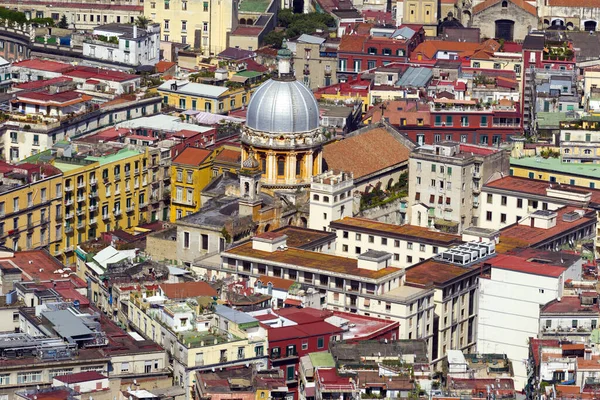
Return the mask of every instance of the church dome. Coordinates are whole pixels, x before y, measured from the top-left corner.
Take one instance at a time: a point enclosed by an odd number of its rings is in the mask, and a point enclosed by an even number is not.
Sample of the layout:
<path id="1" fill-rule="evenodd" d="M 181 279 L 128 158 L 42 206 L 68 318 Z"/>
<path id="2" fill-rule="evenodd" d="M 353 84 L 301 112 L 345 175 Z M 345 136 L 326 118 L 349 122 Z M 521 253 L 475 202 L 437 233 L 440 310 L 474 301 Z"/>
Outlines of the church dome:
<path id="1" fill-rule="evenodd" d="M 313 94 L 306 86 L 294 79 L 279 79 L 275 78 L 267 81 L 260 86 L 252 96 L 247 109 L 246 126 L 257 131 L 276 133 L 291 133 L 311 131 L 319 127 L 319 107 Z"/>

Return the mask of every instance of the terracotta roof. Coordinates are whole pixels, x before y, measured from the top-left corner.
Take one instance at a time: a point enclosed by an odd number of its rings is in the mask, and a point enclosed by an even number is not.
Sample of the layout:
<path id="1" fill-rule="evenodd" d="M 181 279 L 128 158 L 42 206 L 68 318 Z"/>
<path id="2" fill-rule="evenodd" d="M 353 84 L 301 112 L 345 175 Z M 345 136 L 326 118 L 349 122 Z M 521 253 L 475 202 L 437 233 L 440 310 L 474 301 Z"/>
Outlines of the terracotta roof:
<path id="1" fill-rule="evenodd" d="M 561 314 L 584 313 L 598 314 L 600 310 L 598 304 L 583 305 L 579 296 L 563 296 L 560 301 L 554 300 L 548 303 L 541 308 L 540 312 L 546 314 Z M 593 293 L 596 297 L 597 294 Z"/>
<path id="2" fill-rule="evenodd" d="M 371 279 L 379 279 L 400 271 L 398 268 L 389 267 L 376 271 L 358 268 L 358 263 L 356 259 L 346 258 L 323 253 L 298 249 L 289 247 L 284 251 L 267 252 L 253 249 L 251 241 L 232 248 L 222 253 L 228 257 L 236 256 L 258 260 L 264 260 L 271 263 L 294 265 L 316 271 L 324 271 Z"/>
<path id="3" fill-rule="evenodd" d="M 256 280 L 261 282 L 263 286 L 267 286 L 270 282 L 273 288 L 288 291 L 291 286 L 295 283 L 295 281 L 276 277 L 270 277 L 262 275 Z"/>
<path id="4" fill-rule="evenodd" d="M 306 248 L 310 249 L 311 246 L 322 241 L 328 241 L 327 239 L 335 241 L 336 235 L 332 232 L 327 232 L 318 230 L 287 225 L 274 231 L 278 233 L 282 233 L 287 236 L 286 243 L 287 247 Z"/>
<path id="5" fill-rule="evenodd" d="M 240 164 L 241 160 L 241 149 L 231 149 L 225 148 L 227 149 L 223 149 L 215 158 L 215 161 L 218 161 L 231 163 L 236 164 Z"/>
<path id="6" fill-rule="evenodd" d="M 536 8 L 524 0 L 507 0 L 516 6 L 533 15 L 537 17 L 537 12 Z M 473 7 L 473 15 L 474 15 L 500 3 L 500 2 L 504 0 L 487 0 L 481 3 L 480 3 Z"/>
<path id="7" fill-rule="evenodd" d="M 406 268 L 406 283 L 425 287 L 442 285 L 464 274 L 471 273 L 473 269 L 434 260 L 430 259 L 411 267 Z"/>
<path id="8" fill-rule="evenodd" d="M 519 256 L 504 254 L 495 257 L 488 261 L 493 268 L 508 270 L 522 273 L 556 278 L 563 274 L 567 270 L 561 266 L 531 261 Z"/>
<path id="9" fill-rule="evenodd" d="M 547 5 L 551 7 L 577 7 L 592 8 L 596 8 L 600 7 L 600 0 L 548 0 Z"/>
<path id="10" fill-rule="evenodd" d="M 53 378 L 64 383 L 69 384 L 85 382 L 96 380 L 107 379 L 107 377 L 98 372 L 94 371 L 86 371 L 88 372 L 83 372 L 66 375 L 61 376 L 57 376 Z"/>
<path id="11" fill-rule="evenodd" d="M 13 67 L 18 67 L 39 70 L 50 72 L 60 73 L 68 71 L 73 69 L 73 66 L 69 64 L 54 61 L 37 59 L 33 58 L 13 63 Z"/>
<path id="12" fill-rule="evenodd" d="M 393 237 L 399 237 L 406 240 L 411 240 L 427 242 L 448 246 L 455 244 L 459 244 L 463 242 L 460 236 L 447 233 L 433 231 L 427 228 L 405 224 L 403 225 L 390 224 L 364 218 L 345 217 L 344 219 L 331 222 L 331 227 L 337 229 L 345 229 L 362 231 L 377 232 L 378 234 L 389 235 Z"/>
<path id="13" fill-rule="evenodd" d="M 419 119 L 421 119 L 423 126 L 429 126 L 430 120 L 430 108 L 427 104 L 404 100 L 382 102 L 369 109 L 363 118 L 363 120 L 371 118 L 371 123 L 376 123 L 381 121 L 383 114 L 390 124 L 395 126 L 399 126 L 404 118 L 406 121 L 406 125 L 417 125 Z M 375 91 L 379 89 L 379 87 L 375 87 Z"/>
<path id="14" fill-rule="evenodd" d="M 175 62 L 166 61 L 162 60 L 157 63 L 155 67 L 157 73 L 163 73 L 165 72 L 174 66 L 177 65 Z"/>
<path id="15" fill-rule="evenodd" d="M 247 26 L 239 25 L 232 33 L 231 31 L 231 35 L 246 36 L 256 36 L 260 34 L 264 28 L 263 26 Z"/>
<path id="16" fill-rule="evenodd" d="M 402 164 L 407 162 L 410 154 L 410 150 L 383 127 L 378 127 L 352 136 L 337 142 L 331 143 L 325 146 L 323 152 L 323 157 L 327 169 L 339 170 L 354 173 L 354 180 L 363 177 L 384 169 Z"/>
<path id="17" fill-rule="evenodd" d="M 362 35 L 353 34 L 351 35 L 346 35 L 342 36 L 338 49 L 338 52 L 352 52 L 359 53 L 363 52 L 364 44 L 368 38 L 368 36 Z"/>
<path id="18" fill-rule="evenodd" d="M 473 52 L 479 47 L 479 43 L 465 42 L 441 41 L 435 40 L 431 40 L 420 43 L 415 49 L 412 54 L 416 55 L 420 53 L 429 59 L 433 59 L 438 51 L 451 51 L 462 52 L 469 51 Z"/>
<path id="19" fill-rule="evenodd" d="M 210 150 L 202 149 L 194 147 L 187 147 L 174 159 L 171 161 L 176 164 L 191 165 L 197 166 L 201 165 L 208 156 L 210 156 L 211 152 Z"/>
<path id="20" fill-rule="evenodd" d="M 595 213 L 589 212 L 582 217 L 574 221 L 569 222 L 562 219 L 563 215 L 582 208 L 571 206 L 566 206 L 557 210 L 556 226 L 547 229 L 532 227 L 525 225 L 513 224 L 501 230 L 500 235 L 500 244 L 505 238 L 510 239 L 515 239 L 521 243 L 525 247 L 534 247 L 542 243 L 547 240 L 559 235 L 565 234 L 570 231 L 578 229 L 596 219 Z"/>
<path id="21" fill-rule="evenodd" d="M 159 285 L 169 299 L 182 299 L 196 297 L 213 297 L 218 295 L 217 291 L 208 284 L 208 283 L 200 281 L 200 282 L 169 283 Z"/>
<path id="22" fill-rule="evenodd" d="M 483 186 L 486 188 L 494 188 L 508 190 L 512 192 L 516 192 L 534 195 L 547 196 L 547 190 L 550 189 L 562 191 L 566 194 L 570 193 L 577 194 L 585 194 L 590 193 L 592 203 L 600 204 L 600 189 L 596 189 L 586 188 L 579 186 L 561 184 L 512 176 L 508 176 L 492 181 Z"/>

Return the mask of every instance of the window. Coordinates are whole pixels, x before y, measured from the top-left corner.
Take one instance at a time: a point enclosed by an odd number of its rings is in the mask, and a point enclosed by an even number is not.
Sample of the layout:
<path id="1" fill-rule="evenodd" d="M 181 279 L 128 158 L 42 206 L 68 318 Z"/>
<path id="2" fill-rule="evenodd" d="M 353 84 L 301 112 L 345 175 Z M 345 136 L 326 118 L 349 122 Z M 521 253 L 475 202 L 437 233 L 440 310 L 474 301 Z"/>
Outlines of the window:
<path id="1" fill-rule="evenodd" d="M 491 194 L 487 194 L 487 202 L 488 204 L 492 204 L 493 200 L 493 195 Z"/>
<path id="2" fill-rule="evenodd" d="M 169 28 L 170 20 L 165 19 L 164 22 L 164 29 L 165 31 L 169 30 Z"/>
<path id="3" fill-rule="evenodd" d="M 574 319 L 573 321 L 572 319 L 572 328 L 577 328 L 578 324 L 578 321 Z"/>
<path id="4" fill-rule="evenodd" d="M 483 127 L 489 126 L 488 125 L 488 121 L 487 116 L 481 116 L 481 121 L 480 125 Z"/>
<path id="5" fill-rule="evenodd" d="M 288 365 L 286 368 L 286 380 L 289 381 L 295 380 L 294 379 L 294 372 L 295 368 L 294 365 Z"/>
<path id="6" fill-rule="evenodd" d="M 411 242 L 407 242 L 407 248 L 408 250 L 412 250 L 413 246 L 413 243 Z"/>
<path id="7" fill-rule="evenodd" d="M 523 199 L 519 198 L 517 200 L 517 208 L 523 208 Z"/>
<path id="8" fill-rule="evenodd" d="M 408 256 L 406 257 L 407 263 L 411 264 L 412 262 L 412 256 Z"/>
<path id="9" fill-rule="evenodd" d="M 203 1 L 203 10 L 204 12 L 208 12 L 209 8 L 209 3 L 205 1 L 204 3 Z"/>
<path id="10" fill-rule="evenodd" d="M 400 246 L 400 241 L 398 240 L 394 240 L 394 247 L 399 248 Z"/>
<path id="11" fill-rule="evenodd" d="M 370 235 L 368 237 L 368 243 L 374 243 L 374 236 Z"/>
<path id="12" fill-rule="evenodd" d="M 356 233 L 355 238 L 356 241 L 361 241 L 361 235 L 360 233 Z"/>
<path id="13" fill-rule="evenodd" d="M 32 372 L 28 372 L 18 373 L 17 376 L 17 384 L 25 384 L 30 383 L 41 382 L 42 378 L 42 372 L 40 371 L 34 371 Z"/>
<path id="14" fill-rule="evenodd" d="M 166 10 L 170 9 L 170 7 L 169 0 L 165 0 L 164 5 L 164 9 Z"/>
<path id="15" fill-rule="evenodd" d="M 209 238 L 207 234 L 201 234 L 201 249 L 204 250 L 208 250 L 209 246 Z"/>
<path id="16" fill-rule="evenodd" d="M 348 252 L 348 245 L 344 245 L 346 244 L 342 245 L 342 251 L 344 252 Z"/>
<path id="17" fill-rule="evenodd" d="M 187 21 L 183 20 L 181 22 L 181 29 L 182 31 L 186 31 L 187 29 Z"/>
<path id="18" fill-rule="evenodd" d="M 0 375 L 0 386 L 7 385 L 11 384 L 10 383 L 10 374 L 2 374 L 4 375 Z"/>
<path id="19" fill-rule="evenodd" d="M 426 248 L 425 244 L 420 244 L 419 249 L 420 252 L 425 252 Z"/>
<path id="20" fill-rule="evenodd" d="M 208 32 L 208 22 L 203 22 L 203 32 L 206 33 Z"/>
<path id="21" fill-rule="evenodd" d="M 436 164 L 431 164 L 431 172 L 436 172 Z"/>
<path id="22" fill-rule="evenodd" d="M 507 204 L 507 196 L 501 196 L 501 204 L 502 206 L 506 206 Z"/>
<path id="23" fill-rule="evenodd" d="M 350 236 L 349 235 L 348 231 L 343 231 L 343 234 L 342 235 L 344 239 L 346 239 Z"/>
<path id="24" fill-rule="evenodd" d="M 501 213 L 501 219 L 500 217 L 501 223 L 506 223 L 507 217 L 508 216 L 504 213 Z"/>
<path id="25" fill-rule="evenodd" d="M 188 232 L 184 232 L 184 241 L 183 245 L 185 249 L 190 248 L 190 233 Z"/>
<path id="26" fill-rule="evenodd" d="M 381 244 L 383 245 L 387 245 L 387 238 L 381 238 Z"/>
<path id="27" fill-rule="evenodd" d="M 355 254 L 361 254 L 361 247 L 355 247 Z"/>
<path id="28" fill-rule="evenodd" d="M 492 221 L 492 213 L 491 211 L 487 211 L 486 214 L 486 220 L 488 221 Z"/>
<path id="29" fill-rule="evenodd" d="M 317 346 L 318 349 L 320 349 L 324 348 L 324 337 L 318 337 Z"/>
<path id="30" fill-rule="evenodd" d="M 480 68 L 480 62 L 473 62 L 473 68 Z"/>

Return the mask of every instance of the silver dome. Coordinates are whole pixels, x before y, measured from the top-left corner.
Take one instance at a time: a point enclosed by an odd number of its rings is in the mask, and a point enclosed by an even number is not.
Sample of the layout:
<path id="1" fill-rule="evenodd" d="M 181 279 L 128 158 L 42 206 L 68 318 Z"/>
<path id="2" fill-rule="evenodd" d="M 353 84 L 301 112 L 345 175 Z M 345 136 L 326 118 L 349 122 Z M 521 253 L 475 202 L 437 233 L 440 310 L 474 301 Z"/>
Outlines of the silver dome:
<path id="1" fill-rule="evenodd" d="M 319 127 L 319 110 L 317 102 L 312 92 L 305 86 L 296 80 L 278 80 L 270 79 L 261 85 L 252 96 L 247 109 L 246 124 L 249 128 L 263 132 L 284 133 L 307 132 Z"/>

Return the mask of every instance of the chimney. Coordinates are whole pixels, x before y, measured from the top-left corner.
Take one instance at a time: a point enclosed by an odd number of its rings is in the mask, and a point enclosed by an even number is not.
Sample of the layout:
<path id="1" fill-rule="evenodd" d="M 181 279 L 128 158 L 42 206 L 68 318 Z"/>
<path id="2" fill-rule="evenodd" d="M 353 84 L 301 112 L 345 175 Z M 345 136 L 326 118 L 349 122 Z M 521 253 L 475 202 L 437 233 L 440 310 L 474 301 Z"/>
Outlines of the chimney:
<path id="1" fill-rule="evenodd" d="M 137 37 L 137 25 L 134 24 L 133 27 L 133 38 L 136 39 Z"/>

